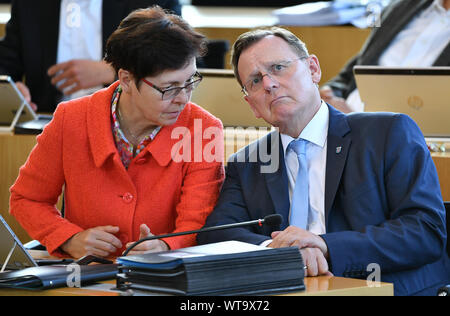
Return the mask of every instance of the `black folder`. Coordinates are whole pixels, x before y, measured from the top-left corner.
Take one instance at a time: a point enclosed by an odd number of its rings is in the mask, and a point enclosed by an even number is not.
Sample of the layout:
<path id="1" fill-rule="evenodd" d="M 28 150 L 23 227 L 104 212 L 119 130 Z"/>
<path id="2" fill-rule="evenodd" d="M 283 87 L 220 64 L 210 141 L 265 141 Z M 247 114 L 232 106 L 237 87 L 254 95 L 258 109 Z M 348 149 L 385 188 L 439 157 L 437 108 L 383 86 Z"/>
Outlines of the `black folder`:
<path id="1" fill-rule="evenodd" d="M 217 248 L 214 254 L 210 254 L 199 247 L 193 247 L 173 251 L 124 257 L 118 258 L 119 272 L 117 276 L 117 288 L 121 290 L 133 289 L 178 295 L 262 295 L 304 290 L 304 266 L 300 252 L 297 247 L 280 248 L 276 249 L 267 248 L 250 251 L 219 254 L 223 243 L 216 243 Z M 241 243 L 233 242 L 232 246 L 238 248 Z"/>
<path id="2" fill-rule="evenodd" d="M 74 269 L 70 269 L 70 265 L 55 265 L 51 266 L 33 267 L 11 272 L 6 272 L 0 273 L 0 288 L 11 288 L 33 290 L 41 290 L 69 286 L 68 282 L 74 272 Z M 80 285 L 85 285 L 94 282 L 105 280 L 110 280 L 115 278 L 119 267 L 115 264 L 95 264 L 93 265 L 78 265 L 80 274 Z"/>

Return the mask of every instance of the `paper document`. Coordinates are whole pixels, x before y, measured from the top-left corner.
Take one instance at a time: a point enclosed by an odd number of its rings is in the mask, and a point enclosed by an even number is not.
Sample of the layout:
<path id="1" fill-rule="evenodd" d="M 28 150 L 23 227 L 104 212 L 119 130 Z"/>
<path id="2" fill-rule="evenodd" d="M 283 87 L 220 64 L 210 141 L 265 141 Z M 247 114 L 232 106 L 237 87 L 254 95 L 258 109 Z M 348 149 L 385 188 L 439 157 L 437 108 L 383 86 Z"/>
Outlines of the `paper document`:
<path id="1" fill-rule="evenodd" d="M 280 25 L 293 26 L 316 26 L 339 25 L 357 22 L 357 27 L 367 27 L 375 5 L 379 7 L 375 12 L 381 12 L 382 8 L 386 5 L 385 1 L 380 0 L 371 2 L 360 0 L 338 0 L 334 1 L 324 1 L 311 3 L 307 3 L 275 10 L 271 13 L 278 19 Z M 367 23 L 361 23 L 365 21 L 367 18 Z"/>

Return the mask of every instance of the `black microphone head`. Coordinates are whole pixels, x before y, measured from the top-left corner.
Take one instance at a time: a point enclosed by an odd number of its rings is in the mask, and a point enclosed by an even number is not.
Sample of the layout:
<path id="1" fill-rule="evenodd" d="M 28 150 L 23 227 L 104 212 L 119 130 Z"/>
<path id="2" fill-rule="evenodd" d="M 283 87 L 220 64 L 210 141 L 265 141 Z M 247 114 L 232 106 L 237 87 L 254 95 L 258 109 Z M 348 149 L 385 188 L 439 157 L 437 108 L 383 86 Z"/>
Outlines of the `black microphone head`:
<path id="1" fill-rule="evenodd" d="M 271 214 L 273 215 L 269 215 L 265 217 L 264 218 L 264 224 L 266 224 L 270 226 L 274 226 L 279 225 L 281 224 L 283 219 L 281 215 L 279 214 Z"/>

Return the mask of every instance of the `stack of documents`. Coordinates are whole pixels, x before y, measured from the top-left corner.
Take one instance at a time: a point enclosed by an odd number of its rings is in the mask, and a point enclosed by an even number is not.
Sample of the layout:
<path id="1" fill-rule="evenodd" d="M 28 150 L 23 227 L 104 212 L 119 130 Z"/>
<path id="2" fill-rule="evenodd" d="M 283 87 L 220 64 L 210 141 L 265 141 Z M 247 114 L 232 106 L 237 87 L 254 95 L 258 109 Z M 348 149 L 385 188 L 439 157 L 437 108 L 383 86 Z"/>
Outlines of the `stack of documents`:
<path id="1" fill-rule="evenodd" d="M 298 5 L 284 8 L 273 11 L 273 15 L 277 17 L 280 25 L 293 26 L 315 26 L 338 25 L 346 24 L 361 18 L 365 18 L 367 11 L 367 4 L 363 4 L 365 1 L 353 0 L 337 0 L 335 1 L 323 1 Z"/>
<path id="2" fill-rule="evenodd" d="M 169 251 L 122 257 L 117 260 L 120 265 L 117 277 L 117 288 L 121 290 L 131 289 L 178 295 L 245 295 L 278 293 L 304 290 L 304 266 L 299 249 L 295 247 L 272 249 L 235 241 L 230 241 Z"/>

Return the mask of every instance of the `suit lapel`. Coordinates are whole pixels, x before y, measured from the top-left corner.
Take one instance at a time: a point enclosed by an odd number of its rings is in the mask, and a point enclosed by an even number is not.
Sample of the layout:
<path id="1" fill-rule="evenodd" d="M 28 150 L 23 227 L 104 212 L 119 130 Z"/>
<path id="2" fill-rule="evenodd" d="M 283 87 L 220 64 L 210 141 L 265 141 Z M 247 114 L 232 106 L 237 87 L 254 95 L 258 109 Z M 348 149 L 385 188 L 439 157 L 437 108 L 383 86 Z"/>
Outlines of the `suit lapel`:
<path id="1" fill-rule="evenodd" d="M 105 0 L 103 3 L 102 12 L 102 41 L 103 46 L 102 47 L 104 52 L 106 47 L 106 43 L 109 37 L 117 28 L 121 21 L 126 15 L 126 3 L 129 1 L 113 0 L 109 0 L 107 4 Z"/>
<path id="2" fill-rule="evenodd" d="M 329 106 L 330 114 L 329 128 L 328 132 L 327 145 L 326 179 L 325 180 L 325 211 L 326 227 L 328 227 L 328 223 L 329 213 L 337 192 L 343 172 L 346 162 L 351 143 L 351 136 L 347 134 L 350 132 L 350 128 L 347 122 L 346 116 L 340 112 Z"/>
<path id="3" fill-rule="evenodd" d="M 275 131 L 268 135 L 267 140 L 268 145 L 264 142 L 260 142 L 259 146 L 267 146 L 262 148 L 262 150 L 270 149 L 270 154 L 271 158 L 269 162 L 261 165 L 272 167 L 265 170 L 269 171 L 264 173 L 264 176 L 269 194 L 271 198 L 275 212 L 283 216 L 283 222 L 281 223 L 280 230 L 284 230 L 289 224 L 289 212 L 290 206 L 287 174 L 284 159 L 284 155 L 279 132 Z"/>
<path id="4" fill-rule="evenodd" d="M 56 62 L 58 46 L 59 31 L 60 13 L 61 5 L 61 1 L 54 0 L 52 1 L 39 1 L 39 6 L 42 7 L 36 12 L 40 12 L 41 18 L 42 23 L 39 24 L 39 28 L 40 26 L 43 35 L 41 39 L 42 43 L 42 48 L 44 52 L 44 64 L 50 66 Z"/>

